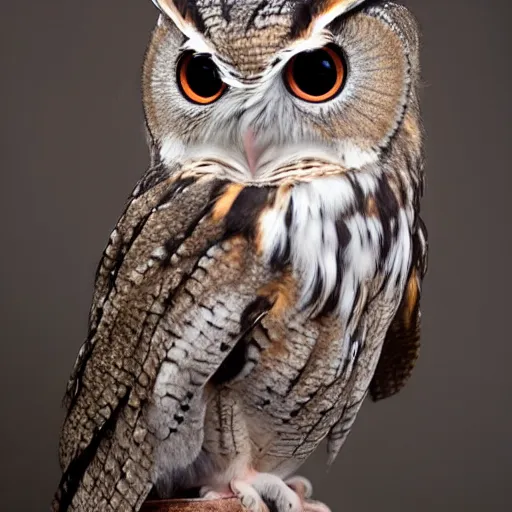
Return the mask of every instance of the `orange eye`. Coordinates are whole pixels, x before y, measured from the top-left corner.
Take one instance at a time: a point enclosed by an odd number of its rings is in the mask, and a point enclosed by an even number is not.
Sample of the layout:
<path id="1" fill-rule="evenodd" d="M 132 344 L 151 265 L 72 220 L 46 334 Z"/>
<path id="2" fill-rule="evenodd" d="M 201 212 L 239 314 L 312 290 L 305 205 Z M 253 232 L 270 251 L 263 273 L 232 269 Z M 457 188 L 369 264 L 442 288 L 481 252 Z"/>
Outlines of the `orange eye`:
<path id="1" fill-rule="evenodd" d="M 191 102 L 204 105 L 211 104 L 221 97 L 226 88 L 226 84 L 221 79 L 218 70 L 216 66 L 208 55 L 202 54 L 186 53 L 178 63 L 177 76 L 179 86 L 183 95 Z"/>
<path id="2" fill-rule="evenodd" d="M 298 98 L 309 102 L 318 103 L 327 101 L 335 97 L 342 89 L 345 81 L 346 69 L 344 60 L 340 53 L 330 47 L 327 46 L 320 49 L 302 52 L 294 56 L 285 69 L 285 82 L 289 90 Z"/>

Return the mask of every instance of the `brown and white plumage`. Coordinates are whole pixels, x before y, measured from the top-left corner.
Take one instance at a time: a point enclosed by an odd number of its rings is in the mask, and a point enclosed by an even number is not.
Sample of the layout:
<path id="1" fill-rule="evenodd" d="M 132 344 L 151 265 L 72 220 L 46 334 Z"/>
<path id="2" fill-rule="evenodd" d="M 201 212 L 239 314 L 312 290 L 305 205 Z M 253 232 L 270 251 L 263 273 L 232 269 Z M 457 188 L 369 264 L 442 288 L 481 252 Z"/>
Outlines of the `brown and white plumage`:
<path id="1" fill-rule="evenodd" d="M 320 505 L 303 503 L 281 480 L 289 477 L 326 436 L 331 460 L 336 456 L 368 391 L 376 400 L 398 392 L 410 375 L 419 348 L 420 288 L 426 269 L 426 231 L 418 212 L 423 180 L 422 134 L 417 95 L 419 75 L 417 27 L 406 9 L 388 2 L 308 1 L 158 0 L 162 13 L 147 54 L 144 72 L 144 103 L 153 165 L 136 187 L 112 235 L 98 269 L 87 340 L 82 347 L 65 395 L 68 412 L 61 437 L 60 454 L 63 476 L 54 501 L 54 511 L 138 511 L 152 489 L 161 496 L 174 496 L 196 487 L 215 492 L 238 492 L 251 510 L 259 510 L 260 500 L 273 501 L 277 509 L 321 511 Z M 283 70 L 296 54 L 328 44 L 341 48 L 348 65 L 344 89 L 329 102 L 313 104 L 292 96 L 283 84 Z M 208 52 L 228 89 L 208 106 L 189 102 L 178 89 L 176 66 L 184 52 Z"/>

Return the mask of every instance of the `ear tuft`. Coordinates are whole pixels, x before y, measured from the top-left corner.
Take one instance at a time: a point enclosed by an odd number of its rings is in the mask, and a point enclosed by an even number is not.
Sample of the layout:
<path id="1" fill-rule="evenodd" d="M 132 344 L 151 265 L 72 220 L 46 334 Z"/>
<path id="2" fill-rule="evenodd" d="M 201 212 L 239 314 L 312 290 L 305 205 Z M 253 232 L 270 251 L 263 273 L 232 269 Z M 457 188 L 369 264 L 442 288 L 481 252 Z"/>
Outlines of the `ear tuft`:
<path id="1" fill-rule="evenodd" d="M 186 16 L 188 8 L 188 0 L 152 0 L 156 7 L 163 12 L 168 12 L 166 11 L 172 9 L 179 13 L 183 18 Z M 168 5 L 173 3 L 173 6 Z"/>
<path id="2" fill-rule="evenodd" d="M 177 9 L 183 17 L 185 17 L 187 13 L 188 7 L 188 0 L 174 0 L 174 4 L 175 3 Z"/>
<path id="3" fill-rule="evenodd" d="M 300 3 L 295 10 L 294 15 L 291 32 L 291 37 L 296 37 L 307 30 L 311 23 L 313 18 L 312 2 L 309 0 L 307 0 Z"/>
<path id="4" fill-rule="evenodd" d="M 319 32 L 337 18 L 342 15 L 361 4 L 367 0 L 303 0 L 296 8 L 292 30 L 292 35 L 297 36 L 304 35 L 308 36 Z"/>
<path id="5" fill-rule="evenodd" d="M 172 20 L 175 25 L 189 40 L 193 40 L 204 49 L 208 46 L 203 36 L 204 30 L 204 24 L 195 4 L 187 0 L 153 0 L 153 2 L 165 16 Z"/>

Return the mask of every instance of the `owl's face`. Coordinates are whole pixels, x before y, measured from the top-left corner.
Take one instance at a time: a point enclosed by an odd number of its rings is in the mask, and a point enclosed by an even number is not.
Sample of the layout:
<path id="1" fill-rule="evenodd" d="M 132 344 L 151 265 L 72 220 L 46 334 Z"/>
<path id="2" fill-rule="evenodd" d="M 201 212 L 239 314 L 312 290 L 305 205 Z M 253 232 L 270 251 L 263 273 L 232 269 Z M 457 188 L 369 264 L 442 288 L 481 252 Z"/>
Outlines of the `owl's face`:
<path id="1" fill-rule="evenodd" d="M 282 168 L 295 162 L 316 159 L 355 169 L 377 162 L 392 141 L 407 108 L 416 109 L 415 84 L 418 79 L 418 46 L 416 25 L 406 9 L 391 3 L 372 2 L 367 8 L 363 0 L 271 0 L 265 3 L 258 0 L 154 0 L 162 12 L 148 51 L 144 71 L 144 102 L 149 133 L 162 161 L 170 167 L 196 161 L 216 162 L 236 173 L 238 180 L 252 182 L 268 180 Z"/>

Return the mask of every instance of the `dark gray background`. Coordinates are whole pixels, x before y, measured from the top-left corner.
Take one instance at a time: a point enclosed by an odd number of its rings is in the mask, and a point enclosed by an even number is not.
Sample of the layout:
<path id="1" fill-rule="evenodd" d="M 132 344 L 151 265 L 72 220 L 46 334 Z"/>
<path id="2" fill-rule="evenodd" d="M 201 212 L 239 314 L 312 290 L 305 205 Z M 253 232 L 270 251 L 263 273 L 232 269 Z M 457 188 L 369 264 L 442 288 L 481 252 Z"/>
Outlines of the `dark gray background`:
<path id="1" fill-rule="evenodd" d="M 335 465 L 327 473 L 323 454 L 316 455 L 304 470 L 315 482 L 317 495 L 331 504 L 335 512 L 392 511 L 512 511 L 512 453 L 510 295 L 511 146 L 511 3 L 505 0 L 408 0 L 423 27 L 424 117 L 428 135 L 428 178 L 423 210 L 430 232 L 431 248 L 430 271 L 424 291 L 424 328 L 422 357 L 411 384 L 397 397 L 376 405 L 367 402 L 345 447 Z M 0 16 L 1 65 L 0 72 L 1 177 L 0 186 L 1 237 L 0 266 L 1 331 L 0 354 L 0 411 L 1 511 L 46 511 L 59 477 L 57 445 L 62 415 L 60 402 L 74 359 L 85 333 L 94 271 L 101 251 L 131 189 L 148 164 L 143 131 L 139 76 L 143 55 L 157 13 L 149 0 L 68 1 L 2 1 Z"/>

